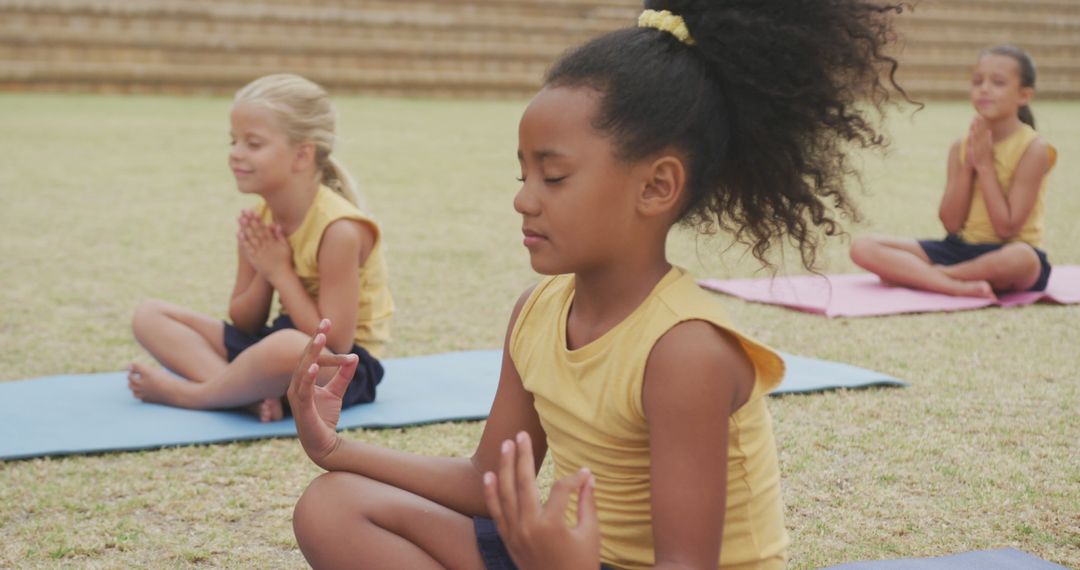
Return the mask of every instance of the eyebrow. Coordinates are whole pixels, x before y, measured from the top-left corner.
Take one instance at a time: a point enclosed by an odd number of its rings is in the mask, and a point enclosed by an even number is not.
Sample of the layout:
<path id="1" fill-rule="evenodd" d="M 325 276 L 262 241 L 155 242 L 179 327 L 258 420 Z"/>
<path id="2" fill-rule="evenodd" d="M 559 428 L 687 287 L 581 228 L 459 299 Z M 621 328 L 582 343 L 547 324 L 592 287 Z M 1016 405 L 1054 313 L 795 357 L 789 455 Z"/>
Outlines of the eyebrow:
<path id="1" fill-rule="evenodd" d="M 531 153 L 532 157 L 542 163 L 545 159 L 565 157 L 569 155 L 565 153 L 551 149 L 545 149 L 543 150 L 535 151 Z M 522 160 L 525 158 L 523 153 L 519 150 L 517 153 L 518 160 Z"/>

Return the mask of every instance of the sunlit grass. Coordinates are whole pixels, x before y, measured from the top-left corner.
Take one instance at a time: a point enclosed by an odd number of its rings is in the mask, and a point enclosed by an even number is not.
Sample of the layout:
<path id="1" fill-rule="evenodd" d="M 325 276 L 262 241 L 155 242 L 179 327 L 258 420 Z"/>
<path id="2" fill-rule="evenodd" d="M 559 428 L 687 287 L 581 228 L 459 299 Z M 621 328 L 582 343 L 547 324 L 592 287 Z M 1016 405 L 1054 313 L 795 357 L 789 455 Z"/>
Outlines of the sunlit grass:
<path id="1" fill-rule="evenodd" d="M 744 330 L 786 351 L 856 364 L 904 378 L 910 388 L 785 397 L 771 401 L 781 458 L 793 568 L 812 568 L 854 559 L 939 555 L 974 549 L 1012 546 L 1068 566 L 1080 567 L 1080 431 L 1077 359 L 1079 308 L 1050 306 L 836 321 L 724 297 L 720 299 Z M 235 269 L 234 216 L 251 201 L 235 192 L 225 165 L 227 100 L 4 95 L 0 103 L 0 381 L 67 372 L 114 371 L 143 356 L 128 330 L 131 311 L 141 298 L 159 297 L 222 317 Z M 361 181 L 370 207 L 384 226 L 395 299 L 394 356 L 499 346 L 513 299 L 536 278 L 519 243 L 519 220 L 510 206 L 516 183 L 516 122 L 525 102 L 449 102 L 343 98 L 340 157 Z M 0 567 L 54 566 L 167 567 L 194 565 L 281 568 L 302 565 L 290 524 L 292 504 L 317 471 L 292 439 L 0 463 Z M 860 154 L 868 193 L 859 196 L 867 222 L 850 230 L 933 237 L 942 233 L 935 217 L 949 142 L 963 131 L 970 117 L 967 105 L 935 103 L 917 115 L 893 114 L 889 126 L 895 142 L 887 156 Z M 1048 196 L 1047 243 L 1053 263 L 1080 263 L 1080 196 L 1073 182 L 1080 177 L 1080 103 L 1037 104 L 1041 132 L 1061 151 Z M 753 276 L 760 266 L 721 238 L 701 240 L 681 232 L 671 238 L 671 258 L 704 277 Z M 351 436 L 419 452 L 467 455 L 481 430 L 480 423 L 451 423 L 409 429 L 353 432 Z M 823 249 L 824 271 L 852 272 L 842 239 Z M 798 271 L 791 250 L 785 270 Z"/>

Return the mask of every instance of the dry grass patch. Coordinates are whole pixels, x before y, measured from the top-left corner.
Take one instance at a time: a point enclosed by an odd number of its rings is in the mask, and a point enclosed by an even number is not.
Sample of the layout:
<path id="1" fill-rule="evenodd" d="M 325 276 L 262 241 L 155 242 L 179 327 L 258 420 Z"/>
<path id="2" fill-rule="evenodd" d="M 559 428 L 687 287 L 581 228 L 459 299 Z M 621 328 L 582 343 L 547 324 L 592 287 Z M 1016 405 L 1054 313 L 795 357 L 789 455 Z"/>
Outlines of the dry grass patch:
<path id="1" fill-rule="evenodd" d="M 1080 568 L 1080 475 L 1077 350 L 1080 307 L 1037 307 L 837 321 L 721 297 L 733 317 L 749 332 L 786 351 L 872 367 L 910 381 L 912 387 L 785 397 L 772 401 L 782 467 L 793 569 L 813 568 L 854 559 L 941 555 L 972 549 L 1012 546 L 1068 566 Z M 250 201 L 234 192 L 225 164 L 228 101 L 221 99 L 132 98 L 0 95 L 0 316 L 0 381 L 51 374 L 118 370 L 142 354 L 129 333 L 130 312 L 141 298 L 159 297 L 223 316 L 234 270 L 233 219 Z M 523 102 L 441 102 L 343 98 L 341 157 L 362 182 L 370 206 L 384 224 L 396 301 L 395 356 L 499 346 L 510 307 L 520 291 L 535 280 L 519 242 L 519 221 L 511 208 L 516 176 L 516 124 Z M 297 567 L 303 563 L 290 530 L 291 505 L 317 472 L 293 439 L 0 463 L 0 567 Z M 913 119 L 896 114 L 889 123 L 896 140 L 889 157 L 861 156 L 869 194 L 861 197 L 868 223 L 856 229 L 919 236 L 940 235 L 935 217 L 949 140 L 963 132 L 970 115 L 967 105 L 934 103 Z M 1055 263 L 1080 263 L 1080 197 L 1071 183 L 1080 177 L 1080 103 L 1048 103 L 1035 106 L 1041 129 L 1063 157 L 1053 176 L 1047 217 L 1049 250 Z M 468 455 L 483 424 L 448 423 L 407 429 L 350 432 L 350 436 L 423 453 Z M 705 277 L 753 276 L 757 265 L 737 249 L 718 255 L 726 243 L 678 234 L 671 237 L 672 258 Z M 822 252 L 827 272 L 850 272 L 843 241 L 835 241 Z"/>

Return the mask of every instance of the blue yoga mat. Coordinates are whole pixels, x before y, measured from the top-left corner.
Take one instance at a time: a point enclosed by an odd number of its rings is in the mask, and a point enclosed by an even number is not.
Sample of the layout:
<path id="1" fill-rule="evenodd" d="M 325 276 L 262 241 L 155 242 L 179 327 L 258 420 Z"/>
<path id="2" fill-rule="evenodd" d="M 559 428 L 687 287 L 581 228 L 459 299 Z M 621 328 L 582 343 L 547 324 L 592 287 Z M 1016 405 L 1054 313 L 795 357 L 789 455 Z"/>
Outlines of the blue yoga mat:
<path id="1" fill-rule="evenodd" d="M 831 566 L 822 570 L 1069 570 L 1064 567 L 1012 548 L 976 551 L 941 557 L 854 562 Z"/>
<path id="2" fill-rule="evenodd" d="M 234 441 L 296 435 L 292 418 L 261 424 L 253 415 L 231 411 L 193 411 L 140 402 L 130 395 L 124 371 L 109 373 L 53 376 L 21 381 L 0 382 L 0 460 L 55 455 L 146 449 L 180 445 Z M 346 409 L 341 415 L 340 428 L 407 426 L 444 421 L 485 419 L 494 397 L 501 361 L 501 350 L 479 350 L 383 360 L 386 373 L 375 402 Z M 773 394 L 886 385 L 905 385 L 899 379 L 853 366 L 784 354 L 789 369 L 783 384 Z"/>

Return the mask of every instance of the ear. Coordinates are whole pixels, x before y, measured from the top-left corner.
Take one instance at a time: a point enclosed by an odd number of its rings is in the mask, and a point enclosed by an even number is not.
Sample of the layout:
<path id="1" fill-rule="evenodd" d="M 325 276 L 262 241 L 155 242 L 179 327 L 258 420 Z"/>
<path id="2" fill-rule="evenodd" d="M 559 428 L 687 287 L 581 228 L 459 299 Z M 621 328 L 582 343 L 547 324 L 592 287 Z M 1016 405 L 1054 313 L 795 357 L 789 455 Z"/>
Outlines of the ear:
<path id="1" fill-rule="evenodd" d="M 1020 97 L 1019 102 L 1021 106 L 1030 104 L 1030 103 L 1034 96 L 1035 90 L 1031 87 L 1022 87 L 1020 90 Z"/>
<path id="2" fill-rule="evenodd" d="M 682 160 L 674 154 L 664 154 L 649 164 L 645 173 L 645 181 L 639 196 L 637 210 L 643 215 L 649 217 L 671 213 L 679 208 L 685 191 L 686 177 L 686 171 Z"/>
<path id="3" fill-rule="evenodd" d="M 295 146 L 294 163 L 293 162 L 294 171 L 302 172 L 312 167 L 315 163 L 315 147 L 314 143 L 300 143 Z"/>

